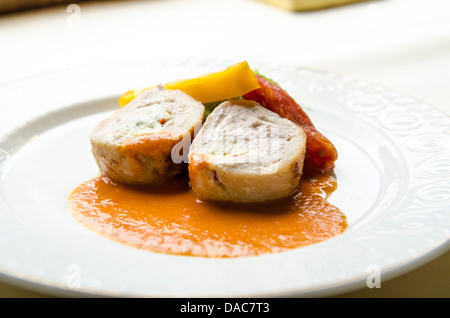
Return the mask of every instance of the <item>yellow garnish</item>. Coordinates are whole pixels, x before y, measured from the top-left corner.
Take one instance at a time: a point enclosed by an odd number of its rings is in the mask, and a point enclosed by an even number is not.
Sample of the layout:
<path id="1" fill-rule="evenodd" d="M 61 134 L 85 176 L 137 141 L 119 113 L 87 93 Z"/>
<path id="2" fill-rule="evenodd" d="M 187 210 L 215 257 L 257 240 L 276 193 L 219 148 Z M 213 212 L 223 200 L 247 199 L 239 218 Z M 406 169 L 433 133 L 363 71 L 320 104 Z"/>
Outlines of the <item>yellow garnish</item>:
<path id="1" fill-rule="evenodd" d="M 197 100 L 203 103 L 225 100 L 241 96 L 251 91 L 260 87 L 260 86 L 254 73 L 250 68 L 247 62 L 244 61 L 230 66 L 223 70 L 218 72 L 210 73 L 194 78 L 185 80 L 180 80 L 162 85 L 167 89 L 172 90 L 180 90 Z M 144 91 L 156 86 L 152 86 L 147 88 L 131 90 L 119 97 L 120 106 L 124 106 Z"/>

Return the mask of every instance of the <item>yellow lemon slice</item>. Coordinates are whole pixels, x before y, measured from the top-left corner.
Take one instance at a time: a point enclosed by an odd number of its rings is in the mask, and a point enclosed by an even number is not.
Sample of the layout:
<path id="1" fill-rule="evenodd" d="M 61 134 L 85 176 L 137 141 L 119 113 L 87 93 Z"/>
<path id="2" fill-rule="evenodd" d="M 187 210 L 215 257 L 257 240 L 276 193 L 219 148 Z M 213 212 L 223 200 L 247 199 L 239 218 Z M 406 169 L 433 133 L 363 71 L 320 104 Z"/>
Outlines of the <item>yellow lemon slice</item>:
<path id="1" fill-rule="evenodd" d="M 221 71 L 206 74 L 195 78 L 167 83 L 163 85 L 166 89 L 174 90 L 178 89 L 189 95 L 195 99 L 203 103 L 207 103 L 239 97 L 251 91 L 260 87 L 257 79 L 254 73 L 250 68 L 246 61 L 234 64 Z M 124 106 L 145 90 L 154 87 L 154 86 L 148 88 L 131 90 L 119 97 L 119 105 Z"/>

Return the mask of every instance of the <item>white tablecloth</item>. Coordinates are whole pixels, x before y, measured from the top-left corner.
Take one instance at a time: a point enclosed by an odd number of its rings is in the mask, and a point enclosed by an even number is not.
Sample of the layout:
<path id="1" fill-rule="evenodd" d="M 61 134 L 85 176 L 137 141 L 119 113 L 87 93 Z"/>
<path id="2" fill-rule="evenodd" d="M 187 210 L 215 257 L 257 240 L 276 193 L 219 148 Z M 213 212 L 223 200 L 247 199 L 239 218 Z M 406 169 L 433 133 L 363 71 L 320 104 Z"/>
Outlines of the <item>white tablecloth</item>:
<path id="1" fill-rule="evenodd" d="M 121 1 L 80 3 L 79 19 L 75 18 L 76 11 L 74 7 L 62 6 L 0 17 L 0 83 L 32 74 L 69 66 L 128 58 L 162 56 L 197 56 L 234 58 L 238 60 L 260 60 L 290 63 L 342 73 L 369 80 L 409 94 L 450 114 L 450 93 L 447 87 L 450 80 L 450 3 L 445 0 L 393 0 L 364 2 L 326 10 L 298 13 L 288 12 L 254 0 L 166 0 L 162 1 Z"/>
<path id="2" fill-rule="evenodd" d="M 397 90 L 421 100 L 450 115 L 450 2 L 443 0 L 394 0 L 372 1 L 312 12 L 288 12 L 254 0 L 163 0 L 159 1 L 133 1 L 81 2 L 77 5 L 66 5 L 0 16 L 0 84 L 30 75 L 73 66 L 124 59 L 168 56 L 179 57 L 214 57 L 241 60 L 253 60 L 293 64 L 341 73 L 374 82 Z M 362 291 L 350 295 L 374 297 L 382 296 L 395 297 L 428 295 L 448 297 L 448 253 L 434 263 L 416 271 L 405 278 L 419 283 L 417 287 L 405 285 L 401 277 L 389 287 L 375 291 Z M 7 285 L 0 285 L 0 296 L 16 295 L 17 289 Z M 442 276 L 433 276 L 437 269 L 447 272 L 442 286 Z"/>

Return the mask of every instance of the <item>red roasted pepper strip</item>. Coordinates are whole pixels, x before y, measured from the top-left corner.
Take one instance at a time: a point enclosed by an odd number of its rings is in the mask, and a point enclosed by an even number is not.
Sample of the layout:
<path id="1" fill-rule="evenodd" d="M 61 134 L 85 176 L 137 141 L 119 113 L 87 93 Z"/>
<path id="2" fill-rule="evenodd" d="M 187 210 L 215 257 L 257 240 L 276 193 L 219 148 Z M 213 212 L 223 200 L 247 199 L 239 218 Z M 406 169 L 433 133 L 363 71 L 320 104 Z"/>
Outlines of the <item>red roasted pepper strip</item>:
<path id="1" fill-rule="evenodd" d="M 303 128 L 307 137 L 306 145 L 305 168 L 311 168 L 324 173 L 333 168 L 338 156 L 336 149 L 329 139 L 324 136 L 317 130 L 308 116 L 301 107 L 291 96 L 279 86 L 259 75 L 256 76 L 261 87 L 243 95 L 245 99 L 253 100 L 270 110 L 277 113 L 282 117 L 287 118 Z"/>

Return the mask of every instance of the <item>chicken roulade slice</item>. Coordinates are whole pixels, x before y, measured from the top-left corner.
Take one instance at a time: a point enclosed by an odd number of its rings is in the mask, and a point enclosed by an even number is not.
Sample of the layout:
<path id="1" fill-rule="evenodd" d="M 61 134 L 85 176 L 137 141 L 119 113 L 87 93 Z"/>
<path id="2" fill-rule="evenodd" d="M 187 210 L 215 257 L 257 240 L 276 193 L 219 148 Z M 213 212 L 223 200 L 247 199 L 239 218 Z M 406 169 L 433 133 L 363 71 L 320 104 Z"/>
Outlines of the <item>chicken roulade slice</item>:
<path id="1" fill-rule="evenodd" d="M 204 111 L 204 105 L 186 94 L 178 90 L 168 90 L 161 86 L 159 86 L 144 92 L 135 99 L 102 121 L 91 131 L 90 138 L 92 152 L 101 173 L 116 182 L 137 184 L 160 183 L 177 174 L 187 169 L 187 159 L 182 161 L 182 148 L 178 151 L 172 151 L 174 147 L 184 140 L 192 140 L 195 128 L 200 127 L 203 119 Z"/>
<path id="2" fill-rule="evenodd" d="M 302 128 L 292 122 L 265 108 L 256 102 L 247 100 L 230 100 L 222 103 L 210 114 L 192 143 L 189 154 L 189 175 L 192 189 L 199 200 L 212 200 L 242 202 L 259 202 L 279 199 L 290 195 L 297 189 L 302 173 L 305 154 L 306 136 Z"/>

